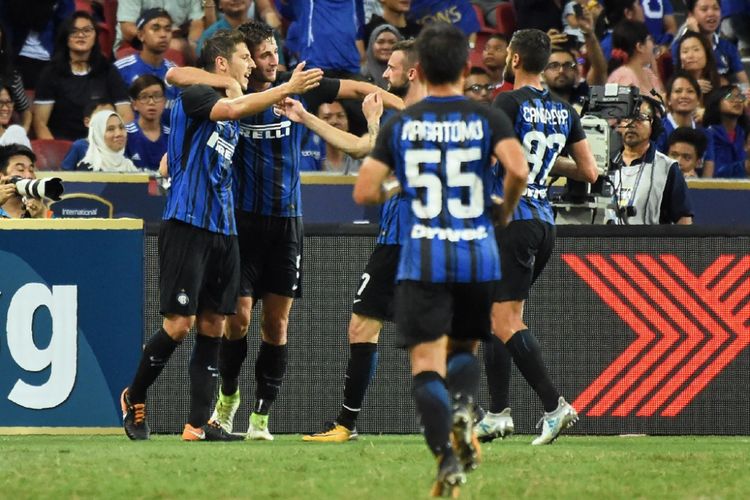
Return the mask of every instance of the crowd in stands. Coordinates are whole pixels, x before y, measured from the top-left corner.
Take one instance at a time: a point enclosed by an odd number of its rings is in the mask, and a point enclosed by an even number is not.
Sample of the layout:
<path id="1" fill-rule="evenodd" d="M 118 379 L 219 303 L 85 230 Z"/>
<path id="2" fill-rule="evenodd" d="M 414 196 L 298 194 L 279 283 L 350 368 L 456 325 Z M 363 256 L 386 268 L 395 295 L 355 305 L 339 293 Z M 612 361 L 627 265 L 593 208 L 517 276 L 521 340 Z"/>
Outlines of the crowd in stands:
<path id="1" fill-rule="evenodd" d="M 326 76 L 367 80 L 386 88 L 383 76 L 394 43 L 416 36 L 424 24 L 439 21 L 452 22 L 470 35 L 472 69 L 465 86 L 467 96 L 489 103 L 499 93 L 513 88 L 503 77 L 509 39 L 517 28 L 537 28 L 549 33 L 555 49 L 543 76 L 548 88 L 577 106 L 583 102 L 591 85 L 614 83 L 639 87 L 641 93 L 662 99 L 666 109 L 662 135 L 656 140 L 657 148 L 679 160 L 685 175 L 709 178 L 748 178 L 750 167 L 747 141 L 749 81 L 740 56 L 750 50 L 750 0 L 227 0 L 37 0 L 32 10 L 25 0 L 0 0 L 0 145 L 17 144 L 40 149 L 53 142 L 68 149 L 63 161 L 48 168 L 113 172 L 156 171 L 166 148 L 172 106 L 180 89 L 164 82 L 170 67 L 198 64 L 202 43 L 219 29 L 234 29 L 251 18 L 263 20 L 275 30 L 284 68 L 301 62 L 323 69 Z M 309 170 L 356 173 L 358 164 L 311 135 L 306 165 Z M 359 106 L 344 101 L 308 111 L 337 126 L 361 135 L 365 125 Z"/>

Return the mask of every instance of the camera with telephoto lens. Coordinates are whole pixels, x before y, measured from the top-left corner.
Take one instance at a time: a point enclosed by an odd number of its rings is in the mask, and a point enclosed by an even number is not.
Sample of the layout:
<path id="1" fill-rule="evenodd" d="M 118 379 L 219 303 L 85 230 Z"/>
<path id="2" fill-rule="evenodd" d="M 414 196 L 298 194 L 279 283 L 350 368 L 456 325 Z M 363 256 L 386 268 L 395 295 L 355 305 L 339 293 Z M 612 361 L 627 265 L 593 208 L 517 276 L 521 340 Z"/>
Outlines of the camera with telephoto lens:
<path id="1" fill-rule="evenodd" d="M 59 201 L 64 190 L 61 178 L 28 179 L 18 176 L 13 176 L 7 181 L 15 185 L 16 191 L 19 195 L 29 198 L 41 199 L 46 198 L 55 201 Z"/>

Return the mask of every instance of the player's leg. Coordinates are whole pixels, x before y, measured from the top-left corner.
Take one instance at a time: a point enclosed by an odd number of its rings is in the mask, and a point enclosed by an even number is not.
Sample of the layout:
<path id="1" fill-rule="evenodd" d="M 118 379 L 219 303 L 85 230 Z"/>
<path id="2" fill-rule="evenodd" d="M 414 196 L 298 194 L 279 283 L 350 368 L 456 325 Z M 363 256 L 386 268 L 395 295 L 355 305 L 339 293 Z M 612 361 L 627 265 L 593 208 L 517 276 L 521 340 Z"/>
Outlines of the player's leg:
<path id="1" fill-rule="evenodd" d="M 440 495 L 457 487 L 465 481 L 463 469 L 454 453 L 450 438 L 453 423 L 451 398 L 445 380 L 446 373 L 447 335 L 450 331 L 453 314 L 452 296 L 445 285 L 405 281 L 397 284 L 395 304 L 397 329 L 397 346 L 408 348 L 413 379 L 412 392 L 424 431 L 425 441 L 438 462 L 438 471 L 432 494 Z"/>
<path id="2" fill-rule="evenodd" d="M 514 424 L 511 414 L 509 399 L 510 379 L 512 359 L 510 354 L 500 339 L 493 335 L 490 339 L 483 343 L 485 371 L 489 389 L 490 403 L 487 411 L 483 416 L 476 428 L 477 434 L 480 442 L 488 442 L 498 437 L 503 438 L 511 435 L 514 431 Z"/>
<path id="3" fill-rule="evenodd" d="M 178 221 L 170 220 L 162 223 L 158 237 L 160 277 L 160 311 L 164 316 L 163 325 L 146 343 L 134 377 L 130 385 L 123 390 L 121 397 L 124 430 L 130 439 L 139 440 L 148 439 L 150 434 L 146 418 L 146 400 L 147 390 L 158 377 L 174 351 L 186 336 L 194 323 L 197 310 L 199 292 L 204 270 L 202 262 L 208 246 L 208 238 L 205 232 Z"/>

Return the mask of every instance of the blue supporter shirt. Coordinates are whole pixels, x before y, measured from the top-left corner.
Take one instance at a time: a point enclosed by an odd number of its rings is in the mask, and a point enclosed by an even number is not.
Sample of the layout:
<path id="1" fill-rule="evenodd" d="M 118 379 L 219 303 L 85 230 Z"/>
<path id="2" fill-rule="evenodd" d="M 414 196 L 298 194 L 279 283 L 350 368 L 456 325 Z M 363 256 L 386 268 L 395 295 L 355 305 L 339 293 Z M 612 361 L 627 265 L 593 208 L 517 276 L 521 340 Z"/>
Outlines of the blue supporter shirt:
<path id="1" fill-rule="evenodd" d="M 401 247 L 397 279 L 439 283 L 462 283 L 494 281 L 500 278 L 499 256 L 489 211 L 492 204 L 490 197 L 493 175 L 491 168 L 492 154 L 497 143 L 515 135 L 507 117 L 498 111 L 468 100 L 464 96 L 436 97 L 431 96 L 391 118 L 379 134 L 371 156 L 393 169 L 401 185 L 403 201 L 398 203 Z"/>
<path id="2" fill-rule="evenodd" d="M 126 125 L 127 136 L 126 151 L 126 156 L 132 160 L 135 165 L 140 168 L 152 170 L 158 170 L 159 165 L 162 157 L 167 151 L 168 139 L 170 128 L 163 125 L 161 127 L 161 134 L 157 140 L 153 141 L 147 137 L 139 126 L 137 120 Z"/>
<path id="3" fill-rule="evenodd" d="M 666 15 L 673 15 L 674 10 L 670 0 L 641 0 L 644 13 L 645 23 L 655 43 L 662 45 L 672 43 L 673 35 L 664 31 L 663 18 Z"/>
<path id="4" fill-rule="evenodd" d="M 245 118 L 240 121 L 240 140 L 234 157 L 235 167 L 235 189 L 237 209 L 262 215 L 282 217 L 298 217 L 302 215 L 300 178 L 299 174 L 302 162 L 301 145 L 306 132 L 305 127 L 282 116 L 273 107 L 262 112 Z M 306 109 L 315 109 L 323 102 L 330 102 L 336 98 L 339 90 L 339 80 L 324 78 L 318 87 L 302 95 L 293 96 L 302 102 Z M 288 79 L 291 73 L 278 75 L 276 85 Z"/>
<path id="5" fill-rule="evenodd" d="M 501 109 L 512 121 L 516 136 L 522 144 L 529 166 L 528 186 L 513 215 L 512 220 L 537 219 L 554 225 L 554 214 L 547 196 L 547 178 L 557 157 L 568 144 L 572 144 L 585 139 L 577 112 L 566 102 L 550 94 L 549 90 L 539 90 L 529 86 L 499 94 L 492 105 Z"/>
<path id="6" fill-rule="evenodd" d="M 408 16 L 409 19 L 413 20 L 421 25 L 429 24 L 430 22 L 439 21 L 453 24 L 459 28 L 467 35 L 480 31 L 480 25 L 473 7 L 469 0 L 412 0 Z"/>
<path id="7" fill-rule="evenodd" d="M 747 178 L 747 173 L 745 167 L 746 153 L 744 147 L 746 136 L 746 131 L 741 127 L 737 126 L 735 129 L 735 136 L 734 141 L 730 141 L 729 137 L 726 130 L 723 125 L 711 125 L 707 129 L 711 137 L 714 147 L 714 178 Z"/>
<path id="8" fill-rule="evenodd" d="M 84 157 L 89 147 L 89 143 L 87 139 L 79 139 L 74 141 L 71 147 L 61 163 L 61 170 L 71 171 L 78 170 L 77 165 Z"/>
<path id="9" fill-rule="evenodd" d="M 362 2 L 355 0 L 316 0 L 314 1 L 298 2 L 295 11 L 299 42 L 300 61 L 307 61 L 307 68 L 317 68 L 344 71 L 354 74 L 360 74 L 360 56 L 356 46 L 356 40 L 362 40 L 364 25 L 364 11 Z"/>
<path id="10" fill-rule="evenodd" d="M 714 32 L 712 43 L 717 70 L 720 75 L 729 76 L 744 71 L 744 67 L 742 63 L 737 45 L 715 33 Z M 677 62 L 679 54 L 679 40 L 684 33 L 683 29 L 674 40 L 672 47 L 672 60 Z"/>
<path id="11" fill-rule="evenodd" d="M 172 61 L 165 59 L 160 66 L 156 67 L 150 65 L 142 60 L 139 53 L 135 53 L 118 60 L 114 63 L 126 85 L 130 87 L 134 80 L 145 74 L 151 74 L 161 79 L 165 84 L 166 88 L 165 95 L 166 99 L 165 112 L 162 116 L 162 122 L 169 126 L 170 112 L 180 92 L 178 87 L 169 85 L 166 81 L 166 74 L 169 69 L 177 65 Z"/>
<path id="12" fill-rule="evenodd" d="M 212 232 L 227 235 L 237 235 L 234 212 L 234 199 L 232 189 L 232 157 L 239 138 L 239 126 L 237 121 L 210 121 L 210 114 L 213 107 L 221 97 L 213 88 L 203 85 L 194 85 L 185 89 L 173 107 L 171 120 L 172 126 L 168 144 L 168 172 L 171 179 L 171 186 L 167 193 L 167 200 L 163 216 L 164 220 L 175 219 Z"/>
<path id="13" fill-rule="evenodd" d="M 671 134 L 677 127 L 676 123 L 669 113 L 662 121 L 664 131 L 657 139 L 655 143 L 657 150 L 665 154 L 668 154 L 668 149 L 667 147 L 668 139 Z M 706 136 L 707 142 L 706 149 L 702 159 L 704 161 L 714 161 L 714 154 L 713 137 L 704 127 L 697 126 L 694 121 L 691 128 L 701 131 Z"/>
<path id="14" fill-rule="evenodd" d="M 322 170 L 322 163 L 326 145 L 324 140 L 311 130 L 305 129 L 300 151 L 300 172 L 318 172 Z"/>

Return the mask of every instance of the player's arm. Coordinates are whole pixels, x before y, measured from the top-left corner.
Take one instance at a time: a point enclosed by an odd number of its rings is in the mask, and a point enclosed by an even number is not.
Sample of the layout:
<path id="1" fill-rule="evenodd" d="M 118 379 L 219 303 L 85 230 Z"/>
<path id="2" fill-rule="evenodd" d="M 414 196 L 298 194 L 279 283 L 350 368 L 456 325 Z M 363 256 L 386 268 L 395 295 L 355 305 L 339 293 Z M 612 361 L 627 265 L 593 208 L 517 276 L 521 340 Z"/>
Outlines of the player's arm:
<path id="1" fill-rule="evenodd" d="M 384 187 L 384 183 L 390 175 L 391 171 L 388 165 L 372 157 L 366 157 L 359 170 L 357 180 L 354 187 L 353 198 L 356 203 L 361 205 L 380 204 L 385 202 L 387 198 L 387 191 Z"/>
<path id="2" fill-rule="evenodd" d="M 183 67 L 173 67 L 168 70 L 165 76 L 168 84 L 182 88 L 200 84 L 219 89 L 224 89 L 228 97 L 238 97 L 244 94 L 238 81 L 229 76 L 212 73 L 199 68 L 185 66 Z"/>
<path id="3" fill-rule="evenodd" d="M 557 158 L 551 170 L 552 174 L 566 177 L 574 180 L 592 183 L 596 182 L 598 175 L 598 171 L 596 163 L 587 140 L 584 139 L 570 145 L 570 149 L 572 158 L 562 157 Z"/>
<path id="4" fill-rule="evenodd" d="M 529 173 L 528 164 L 525 154 L 521 145 L 515 137 L 507 137 L 496 143 L 494 149 L 495 156 L 499 159 L 505 171 L 503 186 L 504 197 L 495 221 L 502 227 L 508 224 L 511 216 L 515 210 L 521 197 L 527 186 L 527 181 Z"/>
<path id="5" fill-rule="evenodd" d="M 402 99 L 368 82 L 341 79 L 339 89 L 336 99 L 357 99 L 362 100 L 368 95 L 374 93 L 378 93 L 383 101 L 383 106 L 386 108 L 400 110 L 404 109 L 405 105 Z"/>

